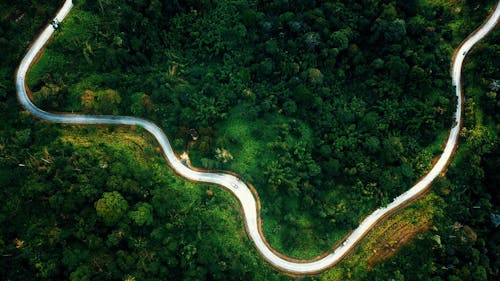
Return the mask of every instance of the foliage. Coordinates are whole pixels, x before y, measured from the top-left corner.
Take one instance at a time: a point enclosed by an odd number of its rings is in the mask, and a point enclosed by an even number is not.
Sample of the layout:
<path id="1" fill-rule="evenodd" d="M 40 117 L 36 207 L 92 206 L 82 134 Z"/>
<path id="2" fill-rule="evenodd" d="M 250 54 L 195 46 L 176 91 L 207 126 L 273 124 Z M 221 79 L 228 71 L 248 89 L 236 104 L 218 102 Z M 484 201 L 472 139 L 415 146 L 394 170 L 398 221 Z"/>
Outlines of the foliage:
<path id="1" fill-rule="evenodd" d="M 113 225 L 120 220 L 120 219 L 127 210 L 128 209 L 128 205 L 127 201 L 123 198 L 119 192 L 115 191 L 111 192 L 105 192 L 102 197 L 102 198 L 98 200 L 95 204 L 95 208 L 98 216 L 102 218 L 104 222 L 108 225 Z"/>

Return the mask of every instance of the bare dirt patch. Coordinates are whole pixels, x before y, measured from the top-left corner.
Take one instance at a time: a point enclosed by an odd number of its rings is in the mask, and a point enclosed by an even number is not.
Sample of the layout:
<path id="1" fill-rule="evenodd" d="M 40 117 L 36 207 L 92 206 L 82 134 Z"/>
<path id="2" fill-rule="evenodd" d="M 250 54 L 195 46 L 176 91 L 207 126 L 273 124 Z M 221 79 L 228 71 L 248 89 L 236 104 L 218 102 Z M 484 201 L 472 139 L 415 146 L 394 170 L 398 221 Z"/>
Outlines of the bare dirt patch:
<path id="1" fill-rule="evenodd" d="M 374 244 L 381 246 L 378 248 L 374 248 L 369 254 L 373 255 L 368 259 L 368 270 L 372 270 L 373 266 L 382 261 L 393 256 L 399 249 L 410 242 L 415 236 L 418 233 L 428 230 L 430 224 L 428 220 L 422 223 L 417 225 L 408 223 L 403 225 L 395 223 L 390 226 L 385 234 L 378 237 Z"/>

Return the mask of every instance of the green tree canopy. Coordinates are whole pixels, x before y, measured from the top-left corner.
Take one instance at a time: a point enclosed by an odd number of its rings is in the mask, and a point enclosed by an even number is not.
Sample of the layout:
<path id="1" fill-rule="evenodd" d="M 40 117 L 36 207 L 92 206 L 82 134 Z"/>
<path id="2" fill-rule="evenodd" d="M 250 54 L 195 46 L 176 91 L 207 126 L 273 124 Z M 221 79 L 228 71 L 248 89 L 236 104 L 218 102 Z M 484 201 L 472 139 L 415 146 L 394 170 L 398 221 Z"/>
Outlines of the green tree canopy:
<path id="1" fill-rule="evenodd" d="M 98 216 L 102 218 L 104 222 L 108 225 L 113 225 L 117 223 L 122 217 L 128 209 L 128 203 L 119 192 L 115 191 L 111 192 L 104 192 L 102 198 L 98 200 L 95 204 L 95 209 Z"/>

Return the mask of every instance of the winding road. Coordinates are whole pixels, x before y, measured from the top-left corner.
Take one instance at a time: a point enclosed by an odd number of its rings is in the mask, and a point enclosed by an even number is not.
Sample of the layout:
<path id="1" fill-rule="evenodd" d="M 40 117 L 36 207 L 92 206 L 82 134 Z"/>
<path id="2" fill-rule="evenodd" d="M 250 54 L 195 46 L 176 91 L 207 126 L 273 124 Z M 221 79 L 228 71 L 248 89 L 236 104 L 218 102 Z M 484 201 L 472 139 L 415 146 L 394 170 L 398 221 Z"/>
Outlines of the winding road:
<path id="1" fill-rule="evenodd" d="M 456 88 L 456 94 L 458 101 L 455 116 L 456 122 L 450 132 L 444 151 L 437 162 L 429 172 L 411 188 L 396 198 L 385 207 L 379 208 L 366 217 L 360 224 L 340 245 L 327 255 L 316 260 L 300 262 L 285 258 L 281 255 L 276 253 L 265 241 L 263 234 L 259 231 L 260 220 L 257 202 L 250 188 L 236 176 L 223 173 L 210 173 L 191 169 L 183 164 L 174 152 L 166 135 L 158 126 L 151 122 L 143 119 L 126 116 L 105 116 L 70 114 L 58 114 L 44 111 L 32 103 L 27 92 L 26 77 L 32 64 L 54 32 L 54 26 L 49 24 L 36 39 L 32 44 L 19 65 L 16 75 L 16 86 L 18 99 L 23 106 L 36 117 L 53 122 L 71 124 L 135 125 L 143 127 L 155 137 L 162 149 L 162 152 L 168 163 L 175 172 L 187 179 L 193 181 L 220 185 L 230 191 L 239 201 L 241 205 L 248 235 L 264 259 L 274 267 L 286 273 L 293 275 L 306 275 L 318 273 L 336 264 L 357 245 L 362 238 L 381 220 L 394 211 L 415 199 L 429 188 L 431 183 L 440 173 L 444 171 L 457 145 L 461 121 L 462 104 L 461 73 L 463 61 L 468 51 L 480 40 L 495 28 L 500 15 L 500 5 L 496 5 L 495 9 L 484 24 L 463 42 L 455 53 L 451 72 L 453 84 Z M 73 6 L 72 0 L 66 0 L 54 19 L 58 22 L 62 22 Z"/>

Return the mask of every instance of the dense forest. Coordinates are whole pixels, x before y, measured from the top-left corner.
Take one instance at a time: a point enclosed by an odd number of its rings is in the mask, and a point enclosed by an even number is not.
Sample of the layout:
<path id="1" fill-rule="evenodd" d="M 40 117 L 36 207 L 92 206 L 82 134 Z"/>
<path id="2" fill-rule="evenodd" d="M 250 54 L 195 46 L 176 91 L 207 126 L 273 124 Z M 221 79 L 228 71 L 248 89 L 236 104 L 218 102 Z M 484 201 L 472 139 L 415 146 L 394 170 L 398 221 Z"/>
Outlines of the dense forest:
<path id="1" fill-rule="evenodd" d="M 233 171 L 255 186 L 261 199 L 264 232 L 271 245 L 286 254 L 310 258 L 326 250 L 377 206 L 384 205 L 414 183 L 430 166 L 445 139 L 455 104 L 449 76 L 450 57 L 457 44 L 484 20 L 492 1 L 378 1 L 374 0 L 356 1 L 129 1 L 97 1 L 74 1 L 76 5 L 30 74 L 29 83 L 36 104 L 47 110 L 140 116 L 152 120 L 164 128 L 178 152 L 188 151 L 194 166 Z M 0 49 L 5 50 L 0 62 L 0 107 L 3 113 L 0 128 L 0 188 L 4 204 L 0 208 L 0 280 L 158 280 L 171 279 L 194 280 L 269 280 L 285 278 L 265 264 L 246 237 L 236 201 L 223 189 L 184 182 L 168 170 L 154 143 L 140 128 L 61 126 L 35 120 L 17 105 L 12 75 L 34 33 L 51 19 L 60 1 L 18 1 L 14 4 L 1 4 Z M 500 221 L 500 195 L 494 191 L 499 164 L 498 147 L 499 102 L 498 31 L 472 53 L 466 68 L 467 101 L 461 147 L 445 178 L 439 179 L 432 190 L 442 203 L 441 213 L 435 215 L 433 228 L 370 271 L 363 269 L 353 274 L 346 263 L 318 278 L 328 280 L 340 271 L 344 279 L 365 280 L 487 280 L 499 275 L 498 225 Z M 200 136 L 195 142 L 190 137 L 193 128 Z"/>

